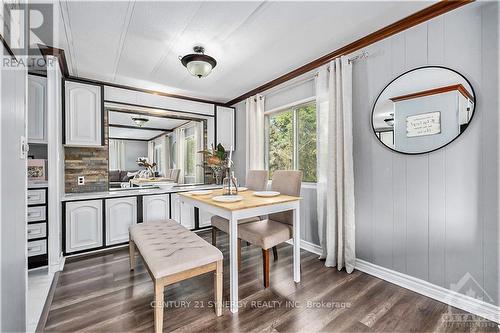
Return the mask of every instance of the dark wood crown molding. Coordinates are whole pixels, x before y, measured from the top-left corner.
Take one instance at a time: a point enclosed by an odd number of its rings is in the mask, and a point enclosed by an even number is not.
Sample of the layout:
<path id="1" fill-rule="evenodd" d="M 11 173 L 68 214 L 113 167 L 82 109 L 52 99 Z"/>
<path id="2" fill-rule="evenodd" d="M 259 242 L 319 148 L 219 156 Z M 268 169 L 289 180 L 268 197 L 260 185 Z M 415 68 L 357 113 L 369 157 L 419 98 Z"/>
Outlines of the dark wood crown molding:
<path id="1" fill-rule="evenodd" d="M 465 88 L 462 84 L 457 84 L 455 85 L 451 85 L 417 92 L 391 98 L 390 99 L 391 101 L 396 102 L 428 96 L 433 95 L 444 93 L 452 91 L 457 91 L 470 100 L 474 101 L 473 97 Z"/>
<path id="2" fill-rule="evenodd" d="M 443 0 L 400 20 L 374 32 L 332 52 L 277 78 L 246 93 L 227 102 L 225 106 L 231 106 L 249 97 L 267 90 L 319 67 L 340 56 L 349 54 L 391 36 L 424 22 L 472 2 L 475 0 Z"/>
<path id="3" fill-rule="evenodd" d="M 126 125 L 118 124 L 108 124 L 108 127 L 122 128 L 127 129 L 142 130 L 159 131 L 166 132 L 170 132 L 174 131 L 172 129 L 156 128 L 142 127 Z"/>
<path id="4" fill-rule="evenodd" d="M 53 56 L 58 59 L 58 61 L 60 68 L 62 74 L 65 78 L 69 76 L 69 72 L 66 59 L 64 50 L 50 46 L 42 45 L 43 44 L 38 44 L 39 49 L 43 57 L 46 59 L 47 56 Z"/>

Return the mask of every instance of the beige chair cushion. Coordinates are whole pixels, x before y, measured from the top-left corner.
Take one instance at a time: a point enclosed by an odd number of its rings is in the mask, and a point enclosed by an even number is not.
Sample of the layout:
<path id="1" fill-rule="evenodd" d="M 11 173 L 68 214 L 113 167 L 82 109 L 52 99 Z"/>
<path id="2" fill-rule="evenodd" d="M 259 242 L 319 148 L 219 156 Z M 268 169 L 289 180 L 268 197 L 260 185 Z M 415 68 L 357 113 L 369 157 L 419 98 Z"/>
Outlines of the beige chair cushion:
<path id="1" fill-rule="evenodd" d="M 267 170 L 249 170 L 246 177 L 246 181 L 245 186 L 250 189 L 256 191 L 263 191 L 267 189 L 268 177 L 269 174 Z"/>
<path id="2" fill-rule="evenodd" d="M 216 228 L 226 233 L 229 233 L 229 221 L 226 219 L 219 216 L 212 216 L 211 221 L 211 225 Z M 239 223 L 240 224 L 258 221 L 260 221 L 260 217 L 251 217 L 253 218 L 248 218 L 240 220 Z"/>
<path id="3" fill-rule="evenodd" d="M 260 221 L 242 224 L 238 226 L 238 235 L 240 239 L 250 242 L 252 244 L 257 245 L 265 249 L 271 248 L 292 238 L 293 236 L 293 231 L 290 225 L 267 219 Z"/>
<path id="4" fill-rule="evenodd" d="M 278 170 L 273 173 L 272 183 L 271 187 L 273 191 L 277 191 L 283 194 L 293 196 L 300 196 L 301 185 L 302 179 L 302 171 L 292 171 Z M 281 212 L 269 215 L 269 219 L 276 221 L 293 225 L 293 211 L 287 211 L 285 212 Z"/>
<path id="5" fill-rule="evenodd" d="M 170 177 L 171 180 L 176 183 L 178 182 L 180 173 L 180 169 L 172 169 Z"/>
<path id="6" fill-rule="evenodd" d="M 175 221 L 170 219 L 166 221 L 142 223 L 134 225 L 129 228 L 130 238 L 136 245 L 141 255 L 155 278 L 159 278 L 215 262 L 224 259 L 221 251 L 204 240 Z"/>

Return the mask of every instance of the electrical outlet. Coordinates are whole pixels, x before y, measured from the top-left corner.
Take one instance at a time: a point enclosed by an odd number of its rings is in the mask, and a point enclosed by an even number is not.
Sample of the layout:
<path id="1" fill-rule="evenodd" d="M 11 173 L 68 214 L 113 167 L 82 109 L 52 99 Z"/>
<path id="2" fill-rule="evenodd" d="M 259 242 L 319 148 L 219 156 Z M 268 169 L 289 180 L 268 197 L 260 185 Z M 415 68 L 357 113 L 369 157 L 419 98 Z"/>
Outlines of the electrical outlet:
<path id="1" fill-rule="evenodd" d="M 84 185 L 85 183 L 85 177 L 83 176 L 78 176 L 78 185 Z"/>

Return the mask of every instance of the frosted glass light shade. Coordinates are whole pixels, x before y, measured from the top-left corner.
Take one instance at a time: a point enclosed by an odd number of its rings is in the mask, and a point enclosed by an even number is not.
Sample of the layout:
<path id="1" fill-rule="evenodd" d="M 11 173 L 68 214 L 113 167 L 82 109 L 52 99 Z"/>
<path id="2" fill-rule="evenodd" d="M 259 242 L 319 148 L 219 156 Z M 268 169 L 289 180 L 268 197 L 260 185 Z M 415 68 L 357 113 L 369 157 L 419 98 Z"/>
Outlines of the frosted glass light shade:
<path id="1" fill-rule="evenodd" d="M 194 76 L 200 77 L 199 78 L 208 76 L 211 72 L 212 70 L 212 66 L 209 62 L 202 61 L 196 60 L 198 61 L 192 61 L 188 63 L 187 63 L 186 67 L 189 72 Z"/>

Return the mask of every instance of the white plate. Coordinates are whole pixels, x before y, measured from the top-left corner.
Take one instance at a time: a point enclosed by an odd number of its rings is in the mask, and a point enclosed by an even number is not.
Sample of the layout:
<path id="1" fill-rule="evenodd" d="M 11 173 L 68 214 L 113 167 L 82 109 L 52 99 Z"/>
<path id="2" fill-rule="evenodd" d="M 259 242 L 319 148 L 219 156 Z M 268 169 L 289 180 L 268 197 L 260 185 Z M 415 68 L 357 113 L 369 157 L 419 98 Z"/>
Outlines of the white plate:
<path id="1" fill-rule="evenodd" d="M 192 195 L 197 196 L 208 195 L 214 192 L 212 191 L 214 190 L 196 190 L 198 191 L 194 191 L 188 192 Z"/>
<path id="2" fill-rule="evenodd" d="M 260 197 L 272 197 L 279 196 L 280 194 L 280 192 L 274 191 L 256 191 L 258 192 L 254 192 L 253 194 Z"/>
<path id="3" fill-rule="evenodd" d="M 217 202 L 228 203 L 229 203 L 241 201 L 243 198 L 242 196 L 236 195 L 222 195 L 220 196 L 216 196 L 211 199 L 215 201 Z"/>
<path id="4" fill-rule="evenodd" d="M 246 187 L 238 187 L 238 191 L 242 191 L 241 192 L 248 190 L 248 188 Z"/>

